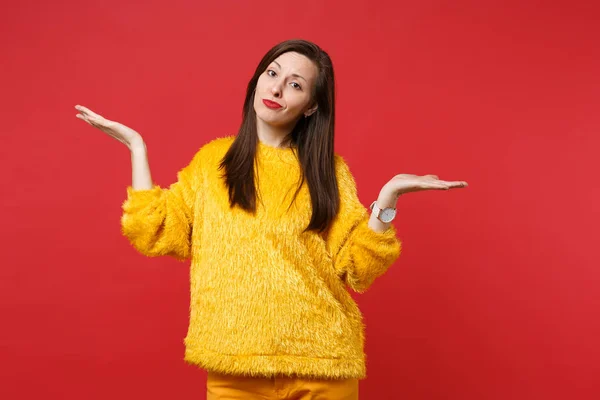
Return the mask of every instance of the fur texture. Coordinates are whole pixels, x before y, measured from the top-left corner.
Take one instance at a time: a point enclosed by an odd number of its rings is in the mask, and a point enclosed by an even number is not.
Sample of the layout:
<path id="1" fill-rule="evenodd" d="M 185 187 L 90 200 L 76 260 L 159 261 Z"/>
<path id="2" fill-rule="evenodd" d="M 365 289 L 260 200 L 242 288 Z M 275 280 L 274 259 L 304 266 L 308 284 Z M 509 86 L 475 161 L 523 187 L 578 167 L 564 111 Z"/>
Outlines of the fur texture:
<path id="1" fill-rule="evenodd" d="M 302 232 L 311 219 L 311 201 L 305 184 L 291 203 L 301 173 L 293 151 L 259 144 L 257 155 L 257 189 L 259 196 L 257 211 L 254 215 L 229 206 L 227 191 L 217 167 L 234 138 L 228 137 L 212 141 L 199 150 L 190 164 L 178 173 L 178 181 L 165 190 L 157 186 L 149 190 L 127 189 L 127 200 L 123 203 L 122 232 L 139 252 L 149 256 L 169 255 L 181 260 L 191 259 L 190 278 L 191 301 L 189 330 L 185 339 L 185 360 L 210 371 L 266 377 L 281 374 L 317 378 L 362 378 L 366 376 L 364 347 L 364 327 L 361 313 L 345 286 L 361 293 L 399 257 L 402 246 L 393 227 L 380 234 L 368 228 L 369 213 L 357 197 L 355 182 L 344 160 L 336 155 L 336 169 L 341 198 L 340 211 L 327 233 Z"/>

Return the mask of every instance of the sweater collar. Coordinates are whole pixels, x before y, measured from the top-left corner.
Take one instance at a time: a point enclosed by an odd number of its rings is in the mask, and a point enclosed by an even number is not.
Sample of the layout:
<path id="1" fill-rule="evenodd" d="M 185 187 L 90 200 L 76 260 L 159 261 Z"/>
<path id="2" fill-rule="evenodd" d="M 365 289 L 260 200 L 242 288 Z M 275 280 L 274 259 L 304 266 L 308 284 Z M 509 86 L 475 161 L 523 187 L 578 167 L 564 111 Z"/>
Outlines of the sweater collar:
<path id="1" fill-rule="evenodd" d="M 297 148 L 291 148 L 289 147 L 285 148 L 268 145 L 258 140 L 257 154 L 261 159 L 276 161 L 297 162 Z"/>

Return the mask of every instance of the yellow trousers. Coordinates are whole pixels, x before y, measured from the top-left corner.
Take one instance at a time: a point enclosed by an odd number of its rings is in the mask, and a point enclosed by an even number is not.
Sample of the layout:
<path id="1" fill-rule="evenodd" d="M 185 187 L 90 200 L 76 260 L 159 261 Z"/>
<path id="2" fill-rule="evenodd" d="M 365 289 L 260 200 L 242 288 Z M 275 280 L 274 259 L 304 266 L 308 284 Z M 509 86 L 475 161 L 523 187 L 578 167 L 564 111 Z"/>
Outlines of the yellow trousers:
<path id="1" fill-rule="evenodd" d="M 358 400 L 359 384 L 358 379 L 343 379 L 339 380 L 317 379 L 307 379 L 292 377 L 282 377 L 267 378 L 240 376 L 226 375 L 212 372 L 208 372 L 207 381 L 207 400 L 293 400 Z"/>

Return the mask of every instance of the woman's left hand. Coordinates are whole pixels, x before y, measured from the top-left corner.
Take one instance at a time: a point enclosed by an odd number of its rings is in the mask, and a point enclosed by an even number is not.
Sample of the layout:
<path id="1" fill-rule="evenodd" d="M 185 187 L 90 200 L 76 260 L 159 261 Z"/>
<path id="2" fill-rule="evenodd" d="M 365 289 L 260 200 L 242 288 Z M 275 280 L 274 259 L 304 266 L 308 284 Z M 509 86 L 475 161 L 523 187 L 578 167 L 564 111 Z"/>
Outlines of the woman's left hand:
<path id="1" fill-rule="evenodd" d="M 447 190 L 455 188 L 463 188 L 468 186 L 467 182 L 463 181 L 448 181 L 440 180 L 438 176 L 434 175 L 428 175 L 420 176 L 409 174 L 400 174 L 393 177 L 389 182 L 385 184 L 381 191 L 383 194 L 397 198 L 402 194 L 426 190 Z"/>
<path id="2" fill-rule="evenodd" d="M 428 190 L 448 190 L 454 188 L 463 188 L 468 186 L 467 182 L 463 181 L 446 181 L 440 180 L 438 176 L 432 175 L 419 176 L 410 174 L 400 174 L 395 176 L 387 183 L 383 187 L 376 202 L 379 208 L 396 208 L 396 204 L 398 199 L 402 194 L 419 191 Z M 372 214 L 368 225 L 374 230 L 378 232 L 382 232 L 388 229 L 390 225 L 390 222 L 384 223 Z"/>

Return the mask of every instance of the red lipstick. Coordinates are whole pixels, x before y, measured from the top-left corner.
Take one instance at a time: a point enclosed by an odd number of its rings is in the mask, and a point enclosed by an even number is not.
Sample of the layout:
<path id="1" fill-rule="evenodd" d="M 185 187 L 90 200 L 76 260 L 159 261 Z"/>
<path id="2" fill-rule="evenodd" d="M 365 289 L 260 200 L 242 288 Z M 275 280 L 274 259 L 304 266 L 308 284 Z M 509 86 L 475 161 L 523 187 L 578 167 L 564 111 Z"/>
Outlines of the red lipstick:
<path id="1" fill-rule="evenodd" d="M 269 100 L 263 99 L 263 102 L 268 108 L 273 109 L 278 109 L 282 107 L 281 105 L 275 102 Z"/>

